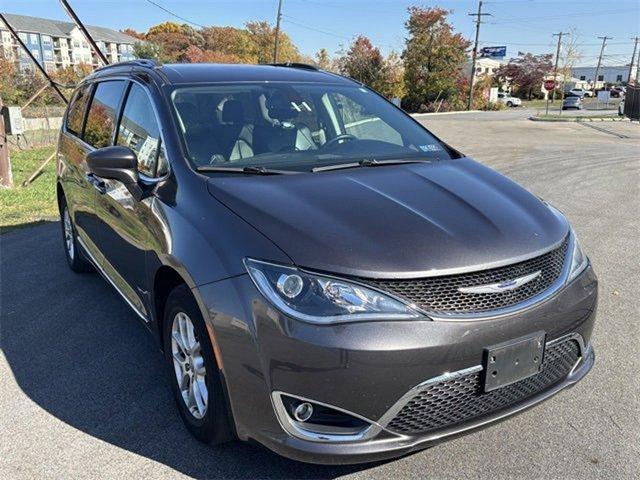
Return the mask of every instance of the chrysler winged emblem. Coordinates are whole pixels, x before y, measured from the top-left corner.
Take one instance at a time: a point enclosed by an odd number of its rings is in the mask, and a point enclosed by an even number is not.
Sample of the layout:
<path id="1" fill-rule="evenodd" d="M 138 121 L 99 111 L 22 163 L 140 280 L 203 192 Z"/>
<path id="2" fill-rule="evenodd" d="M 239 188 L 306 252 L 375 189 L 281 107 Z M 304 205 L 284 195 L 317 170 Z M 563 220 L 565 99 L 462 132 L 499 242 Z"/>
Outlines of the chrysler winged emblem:
<path id="1" fill-rule="evenodd" d="M 541 275 L 541 271 L 536 271 L 536 272 L 520 277 L 493 284 L 489 284 L 470 287 L 461 287 L 457 290 L 462 293 L 480 294 L 489 293 L 497 293 L 515 290 L 516 289 L 532 281 Z"/>

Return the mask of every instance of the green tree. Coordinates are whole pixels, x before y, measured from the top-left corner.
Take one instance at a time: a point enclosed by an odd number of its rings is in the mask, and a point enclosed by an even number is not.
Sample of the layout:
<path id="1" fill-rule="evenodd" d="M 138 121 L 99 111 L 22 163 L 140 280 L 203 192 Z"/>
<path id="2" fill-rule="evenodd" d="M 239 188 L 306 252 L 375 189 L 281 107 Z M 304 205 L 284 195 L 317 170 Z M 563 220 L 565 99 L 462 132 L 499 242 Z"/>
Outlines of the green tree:
<path id="1" fill-rule="evenodd" d="M 390 99 L 395 98 L 401 99 L 406 95 L 406 90 L 404 82 L 404 66 L 401 58 L 396 52 L 392 52 L 383 60 L 381 68 L 373 84 L 373 88 L 386 97 Z"/>
<path id="2" fill-rule="evenodd" d="M 265 21 L 246 22 L 245 27 L 248 33 L 251 44 L 251 51 L 257 63 L 271 63 L 273 60 L 273 54 L 275 43 L 275 28 Z M 297 62 L 301 59 L 298 49 L 288 35 L 281 30 L 279 36 L 279 47 L 278 62 Z"/>
<path id="3" fill-rule="evenodd" d="M 324 48 L 322 48 L 315 54 L 315 62 L 318 67 L 323 70 L 332 71 L 334 67 L 334 63 L 331 58 L 328 51 Z"/>
<path id="4" fill-rule="evenodd" d="M 454 33 L 451 24 L 447 21 L 447 17 L 451 12 L 441 8 L 423 8 L 414 6 L 408 9 L 409 18 L 405 24 L 408 33 L 403 57 L 405 70 L 404 78 L 407 94 L 404 102 L 407 109 L 417 111 L 420 106 L 434 101 L 438 98 L 450 101 L 456 97 L 457 93 L 456 82 L 460 72 L 468 58 L 467 54 L 470 44 L 460 33 Z"/>
<path id="5" fill-rule="evenodd" d="M 133 49 L 133 54 L 136 58 L 141 59 L 149 59 L 154 60 L 159 62 L 162 57 L 162 51 L 161 46 L 155 43 L 148 41 L 144 41 L 140 42 L 135 42 Z"/>
<path id="6" fill-rule="evenodd" d="M 201 32 L 204 39 L 204 46 L 202 50 L 216 52 L 221 58 L 225 58 L 229 61 L 224 63 L 256 63 L 255 50 L 253 47 L 252 40 L 247 30 L 233 27 L 222 27 L 212 26 L 203 28 Z"/>
<path id="7" fill-rule="evenodd" d="M 190 46 L 203 47 L 204 43 L 204 39 L 201 34 L 192 27 L 186 24 L 179 24 L 172 22 L 166 22 L 161 24 L 151 27 L 145 36 L 145 40 L 150 42 L 159 46 L 159 56 L 161 61 L 166 62 L 177 62 L 184 61 L 186 52 Z"/>

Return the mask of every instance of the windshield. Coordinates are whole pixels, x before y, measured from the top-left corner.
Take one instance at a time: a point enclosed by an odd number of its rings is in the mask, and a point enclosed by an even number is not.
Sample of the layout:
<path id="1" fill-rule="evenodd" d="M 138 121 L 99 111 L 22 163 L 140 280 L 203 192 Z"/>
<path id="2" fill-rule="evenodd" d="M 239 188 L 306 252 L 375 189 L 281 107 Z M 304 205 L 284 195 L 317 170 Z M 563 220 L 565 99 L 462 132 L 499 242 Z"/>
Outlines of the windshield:
<path id="1" fill-rule="evenodd" d="M 314 168 L 363 160 L 408 159 L 440 160 L 452 158 L 445 146 L 428 132 L 388 102 L 366 88 L 331 84 L 277 83 L 244 83 L 232 85 L 217 84 L 177 88 L 172 92 L 171 97 L 192 164 L 196 167 L 256 167 L 307 172 Z"/>

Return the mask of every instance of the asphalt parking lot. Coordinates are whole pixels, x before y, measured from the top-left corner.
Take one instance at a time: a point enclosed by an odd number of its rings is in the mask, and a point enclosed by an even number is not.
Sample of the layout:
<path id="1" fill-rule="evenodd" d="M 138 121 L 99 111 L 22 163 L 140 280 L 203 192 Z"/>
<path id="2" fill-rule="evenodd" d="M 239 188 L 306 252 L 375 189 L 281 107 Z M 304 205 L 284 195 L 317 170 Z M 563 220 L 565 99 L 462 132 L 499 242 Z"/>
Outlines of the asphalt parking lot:
<path id="1" fill-rule="evenodd" d="M 20 229 L 0 235 L 1 270 L 0 375 L 0 478 L 325 478 L 416 478 L 425 479 L 464 478 L 510 479 L 515 478 L 637 478 L 640 471 L 640 270 L 640 125 L 626 122 L 587 124 L 530 122 L 524 109 L 506 111 L 421 117 L 421 121 L 456 148 L 501 171 L 562 210 L 574 225 L 600 279 L 600 300 L 597 324 L 593 339 L 597 357 L 595 368 L 580 384 L 545 403 L 503 423 L 395 461 L 349 467 L 324 467 L 291 462 L 253 445 L 235 443 L 216 448 L 205 447 L 191 438 L 180 422 L 165 377 L 163 361 L 151 337 L 116 293 L 97 275 L 75 275 L 66 268 L 57 222 Z"/>

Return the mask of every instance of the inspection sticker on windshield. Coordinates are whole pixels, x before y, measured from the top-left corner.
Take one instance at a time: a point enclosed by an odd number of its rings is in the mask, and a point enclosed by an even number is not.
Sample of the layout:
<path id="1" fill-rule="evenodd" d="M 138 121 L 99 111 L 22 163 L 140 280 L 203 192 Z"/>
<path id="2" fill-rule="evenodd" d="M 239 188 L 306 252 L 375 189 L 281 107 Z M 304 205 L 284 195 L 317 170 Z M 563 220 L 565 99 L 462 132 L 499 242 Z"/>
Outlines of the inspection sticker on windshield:
<path id="1" fill-rule="evenodd" d="M 439 151 L 443 149 L 438 145 L 436 144 L 429 144 L 427 145 L 420 145 L 419 148 L 423 151 Z"/>

